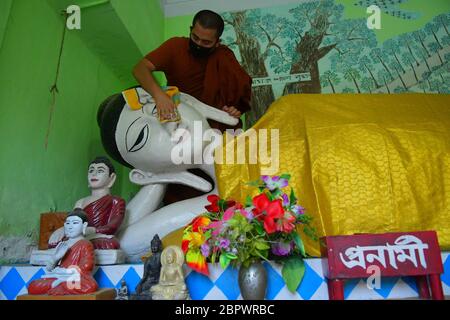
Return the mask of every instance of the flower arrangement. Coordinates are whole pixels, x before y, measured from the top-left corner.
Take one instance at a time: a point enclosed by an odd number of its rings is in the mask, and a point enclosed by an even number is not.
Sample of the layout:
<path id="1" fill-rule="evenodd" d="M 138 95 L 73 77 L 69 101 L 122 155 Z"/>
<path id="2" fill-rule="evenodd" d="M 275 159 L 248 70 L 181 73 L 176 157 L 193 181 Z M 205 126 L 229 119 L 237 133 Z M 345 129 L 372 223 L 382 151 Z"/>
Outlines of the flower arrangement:
<path id="1" fill-rule="evenodd" d="M 186 256 L 186 262 L 191 269 L 209 276 L 207 261 L 214 263 L 219 262 L 224 270 L 229 264 L 236 266 L 243 265 L 247 267 L 254 262 L 262 260 L 273 260 L 282 264 L 282 276 L 290 292 L 295 292 L 303 277 L 305 269 L 303 259 L 307 256 L 302 240 L 297 231 L 297 226 L 302 226 L 305 234 L 313 239 L 318 240 L 314 229 L 310 224 L 312 218 L 305 213 L 305 209 L 297 203 L 297 199 L 292 188 L 289 196 L 282 190 L 288 186 L 290 175 L 284 174 L 280 176 L 261 176 L 260 180 L 249 183 L 249 185 L 259 188 L 259 194 L 252 198 L 248 196 L 244 205 L 232 200 L 221 199 L 216 195 L 208 196 L 209 205 L 205 206 L 207 212 L 195 218 L 184 230 L 182 241 L 182 249 Z"/>

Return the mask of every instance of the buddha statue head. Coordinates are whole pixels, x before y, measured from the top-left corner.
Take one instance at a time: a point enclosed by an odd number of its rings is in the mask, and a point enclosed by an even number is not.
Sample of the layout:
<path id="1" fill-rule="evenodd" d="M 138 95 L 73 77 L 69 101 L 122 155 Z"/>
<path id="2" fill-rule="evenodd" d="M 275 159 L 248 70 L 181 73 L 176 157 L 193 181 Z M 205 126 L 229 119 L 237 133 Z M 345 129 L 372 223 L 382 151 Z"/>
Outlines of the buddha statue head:
<path id="1" fill-rule="evenodd" d="M 184 144 L 189 146 L 194 157 L 196 153 L 201 156 L 203 151 L 203 145 L 199 148 L 194 148 L 194 123 L 202 124 L 201 136 L 204 131 L 210 128 L 205 117 L 192 107 L 182 102 L 177 107 L 181 120 L 177 122 L 159 122 L 155 101 L 150 95 L 140 88 L 136 88 L 138 97 L 142 102 L 142 107 L 138 110 L 130 107 L 122 94 L 117 94 L 108 98 L 101 104 L 97 116 L 97 120 L 100 128 L 101 138 L 105 149 L 112 158 L 124 165 L 131 168 L 137 168 L 144 171 L 156 173 L 175 169 L 180 171 L 193 166 L 185 165 L 177 166 L 172 162 L 171 157 L 172 148 L 177 145 Z M 186 134 L 174 140 L 176 129 L 184 129 Z"/>
<path id="2" fill-rule="evenodd" d="M 112 163 L 107 157 L 99 156 L 94 159 L 89 165 L 88 170 L 88 185 L 92 190 L 99 189 L 109 189 L 113 186 L 116 179 L 115 169 Z"/>
<path id="3" fill-rule="evenodd" d="M 176 246 L 177 245 L 173 245 L 168 247 L 162 252 L 161 261 L 162 266 L 176 265 L 176 266 L 181 268 L 184 262 L 184 255 L 180 247 Z"/>
<path id="4" fill-rule="evenodd" d="M 73 239 L 84 235 L 86 231 L 88 225 L 88 221 L 86 213 L 82 209 L 76 208 L 68 214 L 64 224 L 64 231 L 66 238 Z"/>
<path id="5" fill-rule="evenodd" d="M 206 118 L 230 125 L 234 125 L 239 121 L 223 111 L 204 104 L 193 97 L 182 93 L 177 109 L 181 119 L 176 122 L 160 122 L 157 113 L 156 105 L 154 99 L 139 86 L 108 98 L 100 105 L 97 115 L 97 121 L 99 126 L 102 143 L 109 156 L 120 163 L 130 168 L 135 168 L 130 173 L 130 179 L 134 184 L 142 185 L 160 183 L 176 183 L 185 184 L 203 191 L 211 191 L 211 184 L 203 179 L 187 175 L 187 170 L 197 167 L 203 163 L 204 156 L 211 154 L 217 145 L 217 140 L 222 141 L 220 131 L 218 140 L 211 131 Z M 174 151 L 182 150 L 183 158 L 185 153 L 190 161 L 174 162 Z M 128 96 L 130 92 L 133 97 Z"/>
<path id="6" fill-rule="evenodd" d="M 151 242 L 151 250 L 153 254 L 162 251 L 162 242 L 159 237 L 157 233 L 153 238 Z"/>

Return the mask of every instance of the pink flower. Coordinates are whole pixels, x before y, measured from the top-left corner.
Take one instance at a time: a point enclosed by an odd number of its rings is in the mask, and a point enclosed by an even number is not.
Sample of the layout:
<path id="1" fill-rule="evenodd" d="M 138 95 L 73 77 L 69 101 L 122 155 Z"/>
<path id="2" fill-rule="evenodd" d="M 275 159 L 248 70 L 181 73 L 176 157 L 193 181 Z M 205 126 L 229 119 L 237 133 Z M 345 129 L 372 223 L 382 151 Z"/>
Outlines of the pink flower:
<path id="1" fill-rule="evenodd" d="M 289 233 L 295 228 L 295 224 L 294 224 L 296 219 L 294 215 L 292 215 L 289 211 L 285 211 L 283 215 L 276 221 L 276 230 L 282 232 Z"/>
<path id="2" fill-rule="evenodd" d="M 230 220 L 234 215 L 235 213 L 235 208 L 234 206 L 225 210 L 222 220 L 216 221 L 211 222 L 206 228 L 205 226 L 205 230 L 212 229 L 212 235 L 215 236 L 219 235 L 223 230 L 226 225 L 226 221 Z"/>

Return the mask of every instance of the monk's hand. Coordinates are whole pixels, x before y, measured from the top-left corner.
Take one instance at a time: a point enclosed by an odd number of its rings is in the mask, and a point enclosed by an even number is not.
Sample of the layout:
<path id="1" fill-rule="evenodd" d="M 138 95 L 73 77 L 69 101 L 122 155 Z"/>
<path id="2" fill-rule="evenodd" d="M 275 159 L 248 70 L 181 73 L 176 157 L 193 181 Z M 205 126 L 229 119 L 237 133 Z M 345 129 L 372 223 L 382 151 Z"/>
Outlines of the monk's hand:
<path id="1" fill-rule="evenodd" d="M 170 97 L 164 93 L 163 93 L 155 97 L 155 101 L 158 114 L 158 115 L 161 120 L 169 120 L 173 118 L 175 114 L 175 105 Z"/>
<path id="2" fill-rule="evenodd" d="M 232 106 L 225 106 L 221 109 L 226 112 L 230 115 L 235 118 L 240 118 L 241 114 L 241 112 L 236 108 Z"/>

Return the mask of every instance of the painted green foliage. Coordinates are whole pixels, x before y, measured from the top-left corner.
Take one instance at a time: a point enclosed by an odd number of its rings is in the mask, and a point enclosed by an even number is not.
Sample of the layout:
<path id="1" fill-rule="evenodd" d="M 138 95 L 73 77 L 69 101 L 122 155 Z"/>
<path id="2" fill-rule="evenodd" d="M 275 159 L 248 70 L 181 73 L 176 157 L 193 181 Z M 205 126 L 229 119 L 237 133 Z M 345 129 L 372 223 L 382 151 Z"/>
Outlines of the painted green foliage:
<path id="1" fill-rule="evenodd" d="M 344 17 L 345 7 L 334 0 L 319 0 L 283 7 L 262 8 L 223 14 L 227 24 L 223 41 L 233 49 L 253 78 L 262 78 L 303 73 L 310 73 L 311 81 L 289 82 L 255 87 L 256 97 L 253 101 L 253 108 L 249 118 L 253 124 L 273 101 L 281 95 L 295 93 L 376 93 L 423 92 L 446 93 L 450 92 L 450 84 L 447 72 L 450 61 L 446 55 L 450 50 L 450 13 L 443 13 L 433 18 L 423 28 L 399 35 L 379 43 L 374 30 L 367 28 L 367 19 L 348 19 Z M 420 17 L 420 12 L 409 12 L 400 8 L 409 0 L 387 1 L 377 1 L 355 1 L 353 5 L 360 6 L 380 5 L 382 11 L 398 19 L 400 24 L 404 20 L 412 20 Z"/>
<path id="2" fill-rule="evenodd" d="M 409 1 L 407 0 L 360 0 L 355 2 L 355 6 L 360 6 L 366 8 L 370 6 L 375 5 L 379 7 L 381 11 L 394 17 L 408 20 L 412 19 L 416 19 L 420 17 L 420 13 L 407 11 L 400 8 L 400 5 Z"/>

